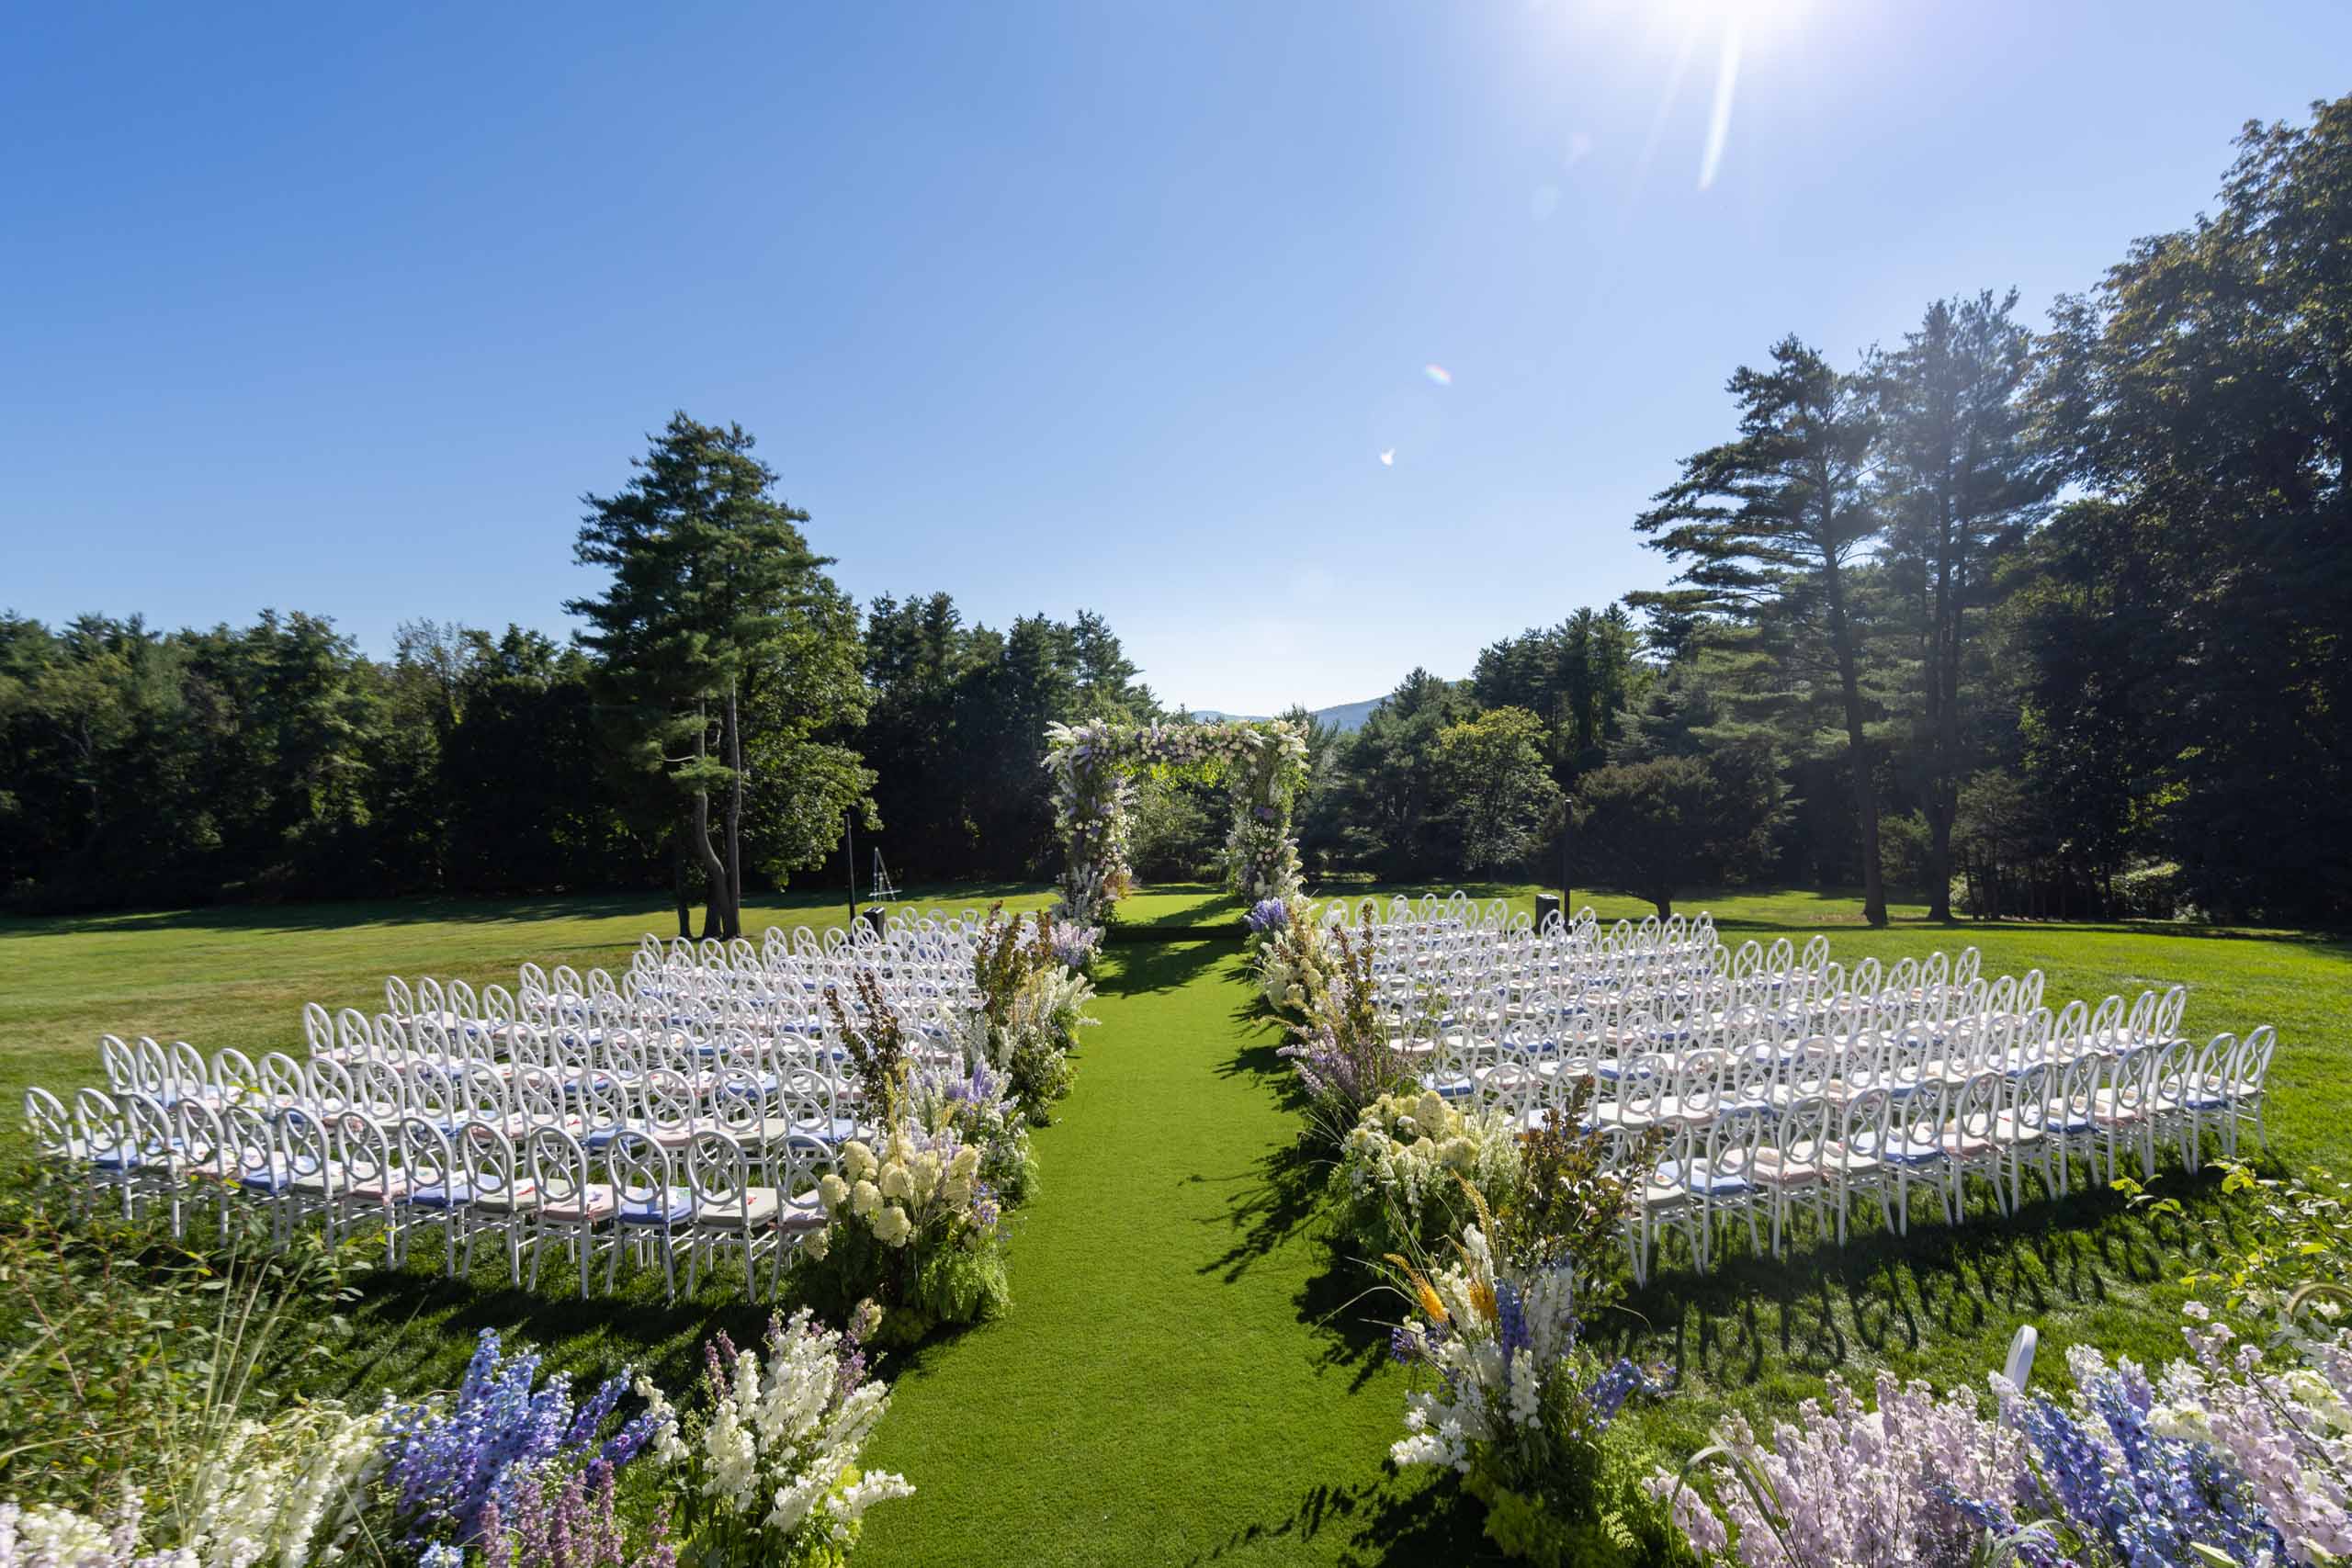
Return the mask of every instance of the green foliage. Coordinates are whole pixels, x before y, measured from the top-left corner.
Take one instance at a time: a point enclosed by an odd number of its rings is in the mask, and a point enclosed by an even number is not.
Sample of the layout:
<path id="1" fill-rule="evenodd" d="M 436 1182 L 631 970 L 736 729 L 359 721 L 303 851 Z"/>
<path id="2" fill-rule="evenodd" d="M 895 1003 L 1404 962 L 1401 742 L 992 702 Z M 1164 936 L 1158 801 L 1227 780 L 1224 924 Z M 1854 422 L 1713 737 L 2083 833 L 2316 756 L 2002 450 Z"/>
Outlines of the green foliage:
<path id="1" fill-rule="evenodd" d="M 867 782 L 854 754 L 819 738 L 863 721 L 866 694 L 859 678 L 855 615 L 798 528 L 809 516 L 773 497 L 777 473 L 752 456 L 755 439 L 739 425 L 705 426 L 677 412 L 627 484 L 612 497 L 589 496 L 574 558 L 613 574 L 602 595 L 566 603 L 589 626 L 581 640 L 598 656 L 598 691 L 615 769 L 706 878 L 710 914 L 705 935 L 740 935 L 747 795 L 753 774 L 767 781 L 754 825 L 767 828 L 772 869 L 810 863 L 833 843 L 832 825 L 862 801 Z M 714 839 L 713 799 L 724 817 Z"/>
<path id="2" fill-rule="evenodd" d="M 1628 595 L 1628 601 L 1686 620 L 1708 637 L 1753 657 L 1765 696 L 1795 714 L 1819 705 L 1841 727 L 1861 845 L 1865 913 L 1872 926 L 1886 919 L 1879 862 L 1879 794 L 1869 735 L 1877 715 L 1865 689 L 1867 612 L 1856 572 L 1884 526 L 1865 481 L 1881 427 L 1861 378 L 1838 374 L 1818 352 L 1792 335 L 1772 345 L 1769 366 L 1739 367 L 1727 385 L 1740 412 L 1737 436 L 1684 459 L 1679 478 L 1634 525 L 1680 567 L 1673 589 Z"/>
<path id="3" fill-rule="evenodd" d="M 1760 874 L 1767 862 L 1780 804 L 1780 785 L 1767 760 L 1751 750 L 1727 749 L 1709 758 L 1663 757 L 1652 761 L 1611 765 L 1587 777 L 1578 805 L 1578 856 L 1587 876 L 1604 885 L 1623 888 L 1652 901 L 1661 915 L 1668 913 L 1677 892 L 1691 887 L 1741 881 Z"/>
<path id="4" fill-rule="evenodd" d="M 1490 874 L 1526 868 L 1559 826 L 1566 799 L 1545 765 L 1543 749 L 1544 731 L 1541 720 L 1522 707 L 1496 707 L 1438 733 L 1437 782 L 1457 821 L 1462 865 L 1469 872 Z"/>
<path id="5" fill-rule="evenodd" d="M 2036 775 L 2067 804 L 2062 821 L 2086 820 L 2086 868 L 2111 874 L 2126 849 L 2178 863 L 2196 904 L 2229 916 L 2259 909 L 2291 918 L 2339 919 L 2352 908 L 2352 667 L 2342 629 L 2352 623 L 2352 518 L 2345 410 L 2352 405 L 2352 290 L 2345 287 L 2344 236 L 2352 230 L 2352 96 L 2314 105 L 2308 125 L 2247 125 L 2216 206 L 2188 229 L 2141 240 L 2088 295 L 2059 301 L 2037 398 L 2046 437 L 2088 499 L 2056 514 L 2045 552 L 2052 578 L 2032 620 L 2032 725 L 2049 737 L 2034 754 Z"/>
<path id="6" fill-rule="evenodd" d="M 126 1220 L 104 1211 L 61 1218 L 74 1197 L 62 1186 L 22 1178 L 0 1185 L 0 1496 L 110 1515 L 129 1481 L 164 1503 L 195 1476 L 231 1423 L 257 1410 L 281 1381 L 315 1373 L 348 1343 L 343 1311 L 354 1265 L 306 1233 L 284 1252 L 272 1251 L 266 1219 L 240 1209 L 226 1243 L 176 1243 L 157 1217 Z"/>
<path id="7" fill-rule="evenodd" d="M 2205 1246 L 2182 1277 L 2189 1288 L 2217 1295 L 2230 1311 L 2256 1318 L 2286 1318 L 2314 1303 L 2324 1317 L 2340 1318 L 2352 1309 L 2352 1184 L 2320 1168 L 2298 1177 L 2267 1177 L 2245 1162 L 2223 1162 L 2222 1190 L 2234 1201 L 2217 1212 L 2193 1213 L 2176 1198 L 2161 1197 L 2130 1179 L 2117 1183 L 2134 1201 L 2154 1213 L 2194 1223 Z"/>
<path id="8" fill-rule="evenodd" d="M 893 864 L 928 878 L 1043 875 L 1054 869 L 1053 804 L 1043 764 L 1047 725 L 1099 716 L 1121 723 L 1148 723 L 1162 716 L 1159 705 L 1102 617 L 1084 610 L 1067 624 L 1040 615 L 1017 618 L 1006 631 L 966 624 L 951 595 L 938 592 L 922 598 L 876 598 L 868 608 L 863 662 L 873 706 L 858 744 L 876 777 L 874 791 Z"/>

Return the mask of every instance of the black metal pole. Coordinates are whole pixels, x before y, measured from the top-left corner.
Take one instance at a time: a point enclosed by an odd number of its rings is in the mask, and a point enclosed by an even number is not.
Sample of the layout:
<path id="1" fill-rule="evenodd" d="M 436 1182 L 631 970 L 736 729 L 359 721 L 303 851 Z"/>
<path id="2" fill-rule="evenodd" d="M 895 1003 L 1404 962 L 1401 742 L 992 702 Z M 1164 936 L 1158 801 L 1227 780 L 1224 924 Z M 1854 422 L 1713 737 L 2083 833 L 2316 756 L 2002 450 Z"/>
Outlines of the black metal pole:
<path id="1" fill-rule="evenodd" d="M 855 889 L 854 810 L 845 810 L 845 856 L 848 873 L 848 905 L 850 920 L 854 925 L 857 918 L 857 902 Z"/>
<path id="2" fill-rule="evenodd" d="M 1566 799 L 1562 835 L 1562 918 L 1564 921 L 1573 920 L 1573 902 L 1571 886 L 1571 851 L 1573 829 L 1573 796 Z"/>

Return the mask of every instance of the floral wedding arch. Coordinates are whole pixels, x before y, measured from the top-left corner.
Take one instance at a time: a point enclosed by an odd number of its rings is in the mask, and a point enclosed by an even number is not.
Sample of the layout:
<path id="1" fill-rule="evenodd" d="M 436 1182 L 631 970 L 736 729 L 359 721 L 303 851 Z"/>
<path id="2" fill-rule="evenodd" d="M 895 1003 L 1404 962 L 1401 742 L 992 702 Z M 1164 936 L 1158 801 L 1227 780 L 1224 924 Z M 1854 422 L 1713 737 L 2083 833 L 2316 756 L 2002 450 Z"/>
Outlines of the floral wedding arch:
<path id="1" fill-rule="evenodd" d="M 1100 920 L 1132 885 L 1127 852 L 1130 812 L 1138 777 L 1189 778 L 1228 786 L 1234 816 L 1223 852 L 1227 886 L 1246 902 L 1293 897 L 1299 892 L 1300 865 L 1291 813 L 1308 781 L 1306 738 L 1299 724 L 1279 719 L 1129 728 L 1098 720 L 1076 726 L 1049 725 L 1045 765 L 1054 778 L 1057 826 L 1065 856 L 1058 886 L 1064 915 L 1091 923 Z"/>

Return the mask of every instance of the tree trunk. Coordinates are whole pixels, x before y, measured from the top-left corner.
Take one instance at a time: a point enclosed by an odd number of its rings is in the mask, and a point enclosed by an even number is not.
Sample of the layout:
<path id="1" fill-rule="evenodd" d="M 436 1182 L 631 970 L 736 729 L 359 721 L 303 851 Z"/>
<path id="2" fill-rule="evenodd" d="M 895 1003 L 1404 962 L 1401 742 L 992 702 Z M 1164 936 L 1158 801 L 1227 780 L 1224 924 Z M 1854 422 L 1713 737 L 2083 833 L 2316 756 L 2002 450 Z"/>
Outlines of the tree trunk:
<path id="1" fill-rule="evenodd" d="M 693 935 L 691 901 L 687 890 L 687 852 L 682 830 L 673 829 L 671 835 L 671 851 L 674 897 L 679 936 L 683 939 L 691 939 Z"/>
<path id="2" fill-rule="evenodd" d="M 1825 576 L 1829 615 L 1829 630 L 1838 666 L 1862 844 L 1862 865 L 1866 923 L 1877 929 L 1888 923 L 1880 857 L 1880 822 L 1874 783 L 1869 761 L 1855 649 L 1844 601 L 1842 577 L 1838 562 L 1825 551 Z"/>
<path id="3" fill-rule="evenodd" d="M 727 761 L 733 774 L 726 810 L 725 829 L 729 917 L 727 937 L 741 936 L 742 871 L 741 830 L 744 796 L 739 705 L 735 682 L 730 678 L 726 703 L 725 718 Z"/>
<path id="4" fill-rule="evenodd" d="M 703 934 L 706 939 L 727 934 L 729 922 L 727 907 L 729 885 L 725 866 L 714 850 L 710 838 L 710 801 L 707 787 L 695 790 L 687 835 L 688 846 L 707 877 L 708 894 Z M 707 755 L 707 724 L 698 728 L 695 750 L 698 762 Z"/>
<path id="5" fill-rule="evenodd" d="M 1662 896 L 1653 895 L 1651 898 L 1658 919 L 1663 922 L 1672 915 L 1671 894 Z"/>
<path id="6" fill-rule="evenodd" d="M 1957 806 L 1959 759 L 1958 690 L 1960 655 L 1958 562 L 1950 497 L 1938 500 L 1941 515 L 1940 552 L 1930 626 L 1930 657 L 1927 671 L 1932 730 L 1930 777 L 1925 801 L 1930 831 L 1928 919 L 1950 923 L 1950 841 Z"/>

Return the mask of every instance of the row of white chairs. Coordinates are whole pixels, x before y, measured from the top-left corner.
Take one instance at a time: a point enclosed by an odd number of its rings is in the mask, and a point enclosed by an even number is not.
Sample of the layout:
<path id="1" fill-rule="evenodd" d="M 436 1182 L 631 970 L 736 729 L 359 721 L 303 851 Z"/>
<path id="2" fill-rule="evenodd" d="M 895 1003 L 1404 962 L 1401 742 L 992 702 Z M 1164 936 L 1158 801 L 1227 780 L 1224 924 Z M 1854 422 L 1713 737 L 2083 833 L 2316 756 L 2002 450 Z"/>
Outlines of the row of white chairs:
<path id="1" fill-rule="evenodd" d="M 414 1112 L 384 1118 L 360 1110 L 182 1100 L 171 1107 L 143 1093 L 79 1089 L 70 1111 L 45 1089 L 28 1089 L 25 1108 L 40 1155 L 56 1167 L 84 1172 L 96 1190 L 112 1194 L 128 1215 L 149 1204 L 167 1207 L 175 1234 L 183 1233 L 191 1212 L 209 1203 L 225 1237 L 233 1204 L 261 1205 L 281 1242 L 295 1227 L 316 1221 L 333 1239 L 376 1227 L 396 1264 L 420 1235 L 438 1236 L 447 1274 L 469 1271 L 476 1244 L 492 1240 L 505 1255 L 510 1282 L 536 1289 L 544 1252 L 560 1249 L 573 1262 L 583 1298 L 603 1258 L 603 1290 L 614 1290 L 623 1259 L 661 1269 L 669 1298 L 676 1297 L 681 1263 L 690 1296 L 705 1266 L 740 1259 L 747 1299 L 759 1297 L 763 1262 L 772 1295 L 793 1250 L 825 1222 L 816 1183 L 836 1165 L 831 1145 L 795 1131 L 775 1139 L 708 1124 L 675 1137 L 654 1126 L 625 1125 L 595 1138 L 560 1122 L 525 1126 L 472 1119 L 447 1122 Z"/>
<path id="2" fill-rule="evenodd" d="M 2234 1156 L 2240 1128 L 2251 1127 L 2267 1146 L 2267 1076 L 2276 1041 L 2267 1025 L 2240 1040 L 2226 1034 L 2194 1049 L 2185 1041 L 2136 1057 L 2105 1054 L 2011 1074 L 1991 1070 L 1961 1079 L 1931 1077 L 1911 1084 L 1841 1086 L 1739 1109 L 1679 1106 L 1668 1097 L 1594 1107 L 1589 1123 L 1608 1132 L 1619 1161 L 1662 1137 L 1625 1233 L 1636 1281 L 1647 1280 L 1658 1240 L 1679 1230 L 1698 1270 L 1710 1268 L 1725 1229 L 1745 1223 L 1752 1249 L 1762 1250 L 1761 1224 L 1770 1220 L 1771 1254 L 1781 1257 L 1794 1218 L 1809 1213 L 1817 1235 L 1845 1245 L 1854 1199 L 1873 1197 L 1890 1234 L 1907 1234 L 1914 1189 L 1932 1194 L 1947 1224 L 1964 1218 L 1969 1179 L 1982 1182 L 2004 1215 L 2023 1207 L 2027 1168 L 2037 1171 L 2046 1196 L 2066 1197 L 2072 1163 L 2080 1159 L 2090 1180 L 2114 1181 L 2128 1156 L 2153 1179 L 2162 1147 L 2177 1146 L 2183 1169 L 2197 1169 L 2209 1134 Z M 1557 1111 L 1529 1111 L 1532 1122 Z"/>

